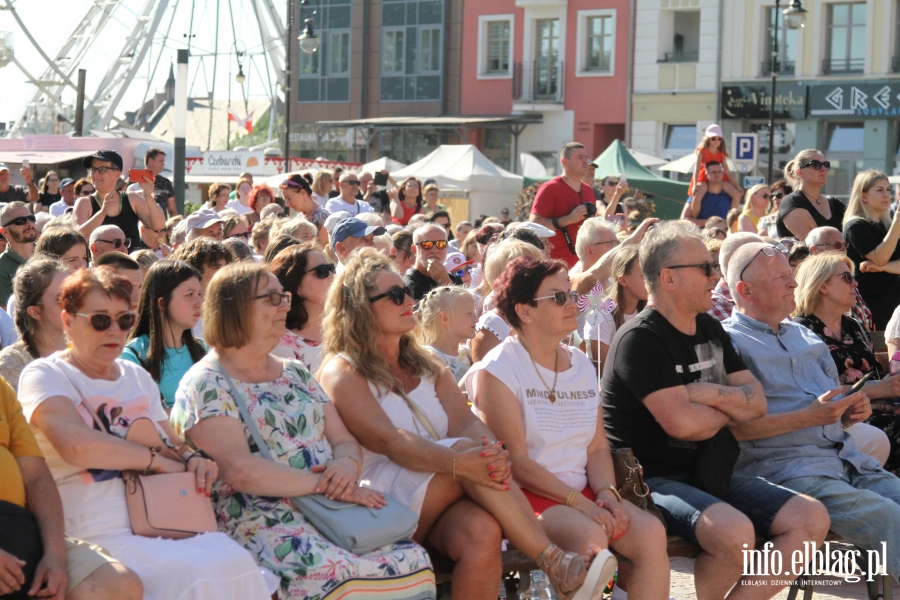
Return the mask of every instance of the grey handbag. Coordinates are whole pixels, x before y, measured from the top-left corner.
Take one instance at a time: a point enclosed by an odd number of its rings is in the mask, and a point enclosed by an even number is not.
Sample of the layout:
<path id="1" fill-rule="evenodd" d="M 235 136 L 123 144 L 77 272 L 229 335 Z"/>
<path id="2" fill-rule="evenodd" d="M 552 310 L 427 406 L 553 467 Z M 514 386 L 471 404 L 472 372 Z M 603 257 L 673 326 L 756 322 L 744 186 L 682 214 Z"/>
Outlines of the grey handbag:
<path id="1" fill-rule="evenodd" d="M 418 515 L 384 493 L 386 505 L 379 509 L 368 508 L 358 504 L 329 499 L 320 493 L 290 498 L 294 505 L 321 534 L 334 544 L 360 556 L 382 547 L 412 536 L 418 526 Z M 249 413 L 246 403 L 229 376 L 218 360 L 209 358 L 213 365 L 228 383 L 234 401 L 262 456 L 269 460 L 273 459 L 271 453 Z"/>

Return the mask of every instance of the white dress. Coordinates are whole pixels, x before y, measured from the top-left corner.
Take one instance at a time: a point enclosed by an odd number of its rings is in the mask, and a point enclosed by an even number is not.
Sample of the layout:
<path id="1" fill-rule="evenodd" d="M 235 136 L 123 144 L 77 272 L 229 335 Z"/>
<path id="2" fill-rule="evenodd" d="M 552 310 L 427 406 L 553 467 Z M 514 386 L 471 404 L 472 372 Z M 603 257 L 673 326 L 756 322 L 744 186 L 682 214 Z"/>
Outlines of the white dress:
<path id="1" fill-rule="evenodd" d="M 510 335 L 511 329 L 509 324 L 493 310 L 489 310 L 481 315 L 475 327 L 476 333 L 483 329 L 493 334 L 502 342 Z"/>
<path id="2" fill-rule="evenodd" d="M 125 499 L 124 484 L 119 471 L 80 468 L 66 463 L 41 430 L 33 426 L 36 438 L 59 490 L 64 509 L 66 535 L 104 547 L 110 555 L 135 572 L 143 582 L 145 600 L 221 600 L 268 599 L 277 587 L 277 579 L 270 573 L 257 566 L 252 556 L 223 533 L 209 533 L 182 540 L 170 540 L 137 536 L 131 531 Z M 59 396 L 70 399 L 86 425 L 96 427 L 83 398 L 117 436 L 124 436 L 131 423 L 140 418 L 148 418 L 155 423 L 168 420 L 159 400 L 158 387 L 147 372 L 137 365 L 120 359 L 116 361 L 121 376 L 114 381 L 91 379 L 56 355 L 36 360 L 24 369 L 20 379 L 19 396 L 25 416 L 29 421 L 41 402 Z"/>

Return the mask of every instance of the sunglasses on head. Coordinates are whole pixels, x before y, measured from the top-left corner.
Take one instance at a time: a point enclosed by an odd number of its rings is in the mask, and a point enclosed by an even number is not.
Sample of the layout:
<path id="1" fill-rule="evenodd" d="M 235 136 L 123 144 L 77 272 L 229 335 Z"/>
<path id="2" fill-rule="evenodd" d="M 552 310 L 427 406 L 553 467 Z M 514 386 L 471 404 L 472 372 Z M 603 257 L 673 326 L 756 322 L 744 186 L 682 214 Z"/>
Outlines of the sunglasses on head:
<path id="1" fill-rule="evenodd" d="M 35 215 L 31 214 L 26 216 L 19 217 L 11 220 L 2 226 L 6 227 L 11 225 L 18 226 L 24 226 L 28 222 L 35 223 L 36 219 Z"/>
<path id="2" fill-rule="evenodd" d="M 421 248 L 425 250 L 430 250 L 435 247 L 440 250 L 445 249 L 448 245 L 448 240 L 438 240 L 436 241 L 424 241 L 417 243 Z"/>
<path id="3" fill-rule="evenodd" d="M 778 254 L 788 255 L 790 250 L 781 243 L 774 245 L 767 245 L 762 247 L 745 266 L 740 273 L 738 279 L 742 280 L 743 275 L 746 270 L 753 262 L 760 253 L 770 257 L 776 256 Z"/>
<path id="4" fill-rule="evenodd" d="M 291 292 L 272 292 L 260 295 L 255 297 L 254 299 L 261 299 L 266 298 L 272 306 L 277 307 L 283 304 L 290 304 L 292 296 Z"/>
<path id="5" fill-rule="evenodd" d="M 824 168 L 825 172 L 830 170 L 830 161 L 820 161 L 816 159 L 812 159 L 804 163 L 800 166 L 800 170 L 811 166 L 814 170 L 818 171 Z"/>
<path id="6" fill-rule="evenodd" d="M 304 271 L 304 274 L 315 272 L 316 277 L 319 279 L 325 279 L 336 273 L 336 269 L 335 265 L 329 263 L 325 263 L 316 266 Z"/>
<path id="7" fill-rule="evenodd" d="M 112 245 L 116 249 L 123 247 L 127 249 L 130 248 L 131 242 L 130 238 L 126 238 L 123 240 L 118 239 L 112 240 L 106 240 L 97 238 L 97 241 L 107 243 Z"/>
<path id="8" fill-rule="evenodd" d="M 76 316 L 88 318 L 91 326 L 95 331 L 102 332 L 108 330 L 111 326 L 114 320 L 117 324 L 120 330 L 126 332 L 131 330 L 136 321 L 136 313 L 133 312 L 121 313 L 115 320 L 111 315 L 104 313 L 93 313 L 89 314 L 81 313 L 75 313 Z"/>
<path id="9" fill-rule="evenodd" d="M 452 272 L 456 277 L 461 278 L 466 275 L 470 275 L 472 271 L 472 265 L 468 265 Z"/>
<path id="10" fill-rule="evenodd" d="M 398 285 L 390 287 L 386 292 L 369 298 L 369 302 L 373 303 L 384 298 L 389 297 L 395 305 L 400 306 L 404 303 L 407 296 L 413 299 L 413 292 L 408 286 L 404 287 Z"/>
<path id="11" fill-rule="evenodd" d="M 568 301 L 575 302 L 578 296 L 578 293 L 574 291 L 558 291 L 550 295 L 534 298 L 535 301 L 546 299 L 553 299 L 557 306 L 564 306 Z"/>

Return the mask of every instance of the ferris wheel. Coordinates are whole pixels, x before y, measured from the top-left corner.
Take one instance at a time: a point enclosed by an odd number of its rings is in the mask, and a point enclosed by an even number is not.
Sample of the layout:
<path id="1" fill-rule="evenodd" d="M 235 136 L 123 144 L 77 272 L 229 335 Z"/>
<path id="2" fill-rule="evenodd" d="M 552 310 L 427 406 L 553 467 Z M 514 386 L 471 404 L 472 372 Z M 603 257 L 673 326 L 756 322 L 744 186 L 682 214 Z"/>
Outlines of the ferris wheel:
<path id="1" fill-rule="evenodd" d="M 84 131 L 103 130 L 125 124 L 123 112 L 126 108 L 137 109 L 159 89 L 177 50 L 186 48 L 192 53 L 189 96 L 214 99 L 219 69 L 237 67 L 236 79 L 245 100 L 251 83 L 273 102 L 284 79 L 286 6 L 291 0 L 80 0 L 87 10 L 53 55 L 40 45 L 12 0 L 0 0 L 0 11 L 8 11 L 21 29 L 28 44 L 37 50 L 44 64 L 42 73 L 32 73 L 16 58 L 11 34 L 0 32 L 0 67 L 15 65 L 28 80 L 24 103 L 11 128 L 13 134 L 43 132 L 41 125 L 73 120 L 79 68 L 89 63 L 94 83 L 98 78 L 93 73 L 100 73 L 99 82 L 86 86 L 84 106 Z M 134 102 L 135 90 L 143 87 L 143 101 Z M 128 106 L 119 106 L 126 94 L 129 98 Z M 202 43 L 198 40 L 198 31 L 203 32 Z"/>

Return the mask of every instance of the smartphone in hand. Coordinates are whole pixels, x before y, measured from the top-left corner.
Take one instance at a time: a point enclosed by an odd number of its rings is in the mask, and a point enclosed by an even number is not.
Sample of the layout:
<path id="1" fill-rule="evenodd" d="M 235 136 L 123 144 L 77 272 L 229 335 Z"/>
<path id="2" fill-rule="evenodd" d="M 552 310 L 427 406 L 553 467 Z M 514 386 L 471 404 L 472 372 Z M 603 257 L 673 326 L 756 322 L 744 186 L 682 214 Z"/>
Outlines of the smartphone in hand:
<path id="1" fill-rule="evenodd" d="M 856 382 L 855 382 L 850 390 L 846 394 L 837 396 L 831 401 L 836 401 L 856 393 L 862 390 L 865 384 L 876 374 L 874 370 L 866 374 Z"/>
<path id="2" fill-rule="evenodd" d="M 148 169 L 129 169 L 129 181 L 132 183 L 144 183 L 145 178 L 149 178 L 151 181 L 156 179 L 152 171 Z"/>

